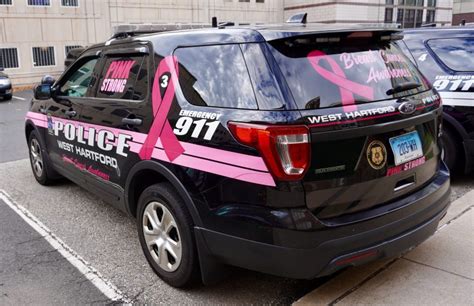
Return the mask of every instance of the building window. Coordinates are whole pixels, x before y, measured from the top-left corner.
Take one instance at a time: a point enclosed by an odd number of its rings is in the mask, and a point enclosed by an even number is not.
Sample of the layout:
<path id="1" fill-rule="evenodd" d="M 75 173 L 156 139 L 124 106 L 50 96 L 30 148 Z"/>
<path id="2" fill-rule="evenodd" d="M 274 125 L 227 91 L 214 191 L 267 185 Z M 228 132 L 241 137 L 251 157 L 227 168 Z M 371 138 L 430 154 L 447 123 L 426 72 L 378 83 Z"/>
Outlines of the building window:
<path id="1" fill-rule="evenodd" d="M 239 2 L 250 2 L 250 0 L 239 0 Z"/>
<path id="2" fill-rule="evenodd" d="M 72 7 L 78 7 L 79 5 L 79 0 L 61 0 L 61 6 Z"/>
<path id="3" fill-rule="evenodd" d="M 12 5 L 12 0 L 0 0 L 0 5 Z"/>
<path id="4" fill-rule="evenodd" d="M 435 10 L 427 10 L 426 19 L 426 23 L 434 23 L 435 21 Z"/>
<path id="5" fill-rule="evenodd" d="M 394 0 L 386 0 L 386 5 L 393 5 L 394 4 Z"/>
<path id="6" fill-rule="evenodd" d="M 30 6 L 50 6 L 51 4 L 50 5 L 50 0 L 27 0 L 27 4 Z"/>
<path id="7" fill-rule="evenodd" d="M 69 52 L 70 51 L 73 49 L 82 48 L 82 46 L 78 45 L 68 45 L 70 46 L 65 46 L 65 51 L 66 57 Z"/>
<path id="8" fill-rule="evenodd" d="M 427 6 L 430 7 L 436 7 L 436 0 L 428 0 L 427 2 Z"/>
<path id="9" fill-rule="evenodd" d="M 399 9 L 401 8 L 397 9 L 397 23 L 401 24 L 402 25 L 403 25 L 404 11 L 404 9 Z"/>
<path id="10" fill-rule="evenodd" d="M 384 22 L 387 23 L 392 23 L 393 17 L 393 8 L 385 8 L 385 17 Z"/>
<path id="11" fill-rule="evenodd" d="M 423 5 L 424 0 L 399 0 L 399 5 L 412 6 L 418 6 L 422 7 Z"/>
<path id="12" fill-rule="evenodd" d="M 416 10 L 416 16 L 415 23 L 415 27 L 420 27 L 422 25 L 423 17 L 423 10 Z"/>
<path id="13" fill-rule="evenodd" d="M 264 0 L 256 0 L 256 3 L 263 3 L 266 1 Z"/>
<path id="14" fill-rule="evenodd" d="M 5 69 L 12 68 L 19 68 L 18 52 L 17 48 L 0 48 L 0 67 Z"/>
<path id="15" fill-rule="evenodd" d="M 55 59 L 54 47 L 50 46 L 47 47 L 34 47 L 32 48 L 33 56 L 33 66 L 35 67 L 50 66 L 56 66 Z"/>

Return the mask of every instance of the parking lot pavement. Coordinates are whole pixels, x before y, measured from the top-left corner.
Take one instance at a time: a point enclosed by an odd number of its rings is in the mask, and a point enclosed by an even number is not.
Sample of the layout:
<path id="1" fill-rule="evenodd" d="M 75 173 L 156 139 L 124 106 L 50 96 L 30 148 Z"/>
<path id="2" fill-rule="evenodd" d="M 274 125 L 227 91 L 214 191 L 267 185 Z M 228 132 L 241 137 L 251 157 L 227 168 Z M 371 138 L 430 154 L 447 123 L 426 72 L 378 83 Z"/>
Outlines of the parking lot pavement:
<path id="1" fill-rule="evenodd" d="M 69 304 L 72 300 L 79 304 L 106 302 L 110 300 L 63 256 L 45 240 L 43 236 L 36 231 L 11 208 L 4 200 L 0 198 L 0 305 L 13 305 L 38 304 L 42 305 L 53 304 Z"/>
<path id="2" fill-rule="evenodd" d="M 471 236 L 474 231 L 474 189 L 452 203 L 446 216 L 442 219 L 435 235 L 414 249 L 398 259 L 379 261 L 371 264 L 353 268 L 347 270 L 320 287 L 305 296 L 295 303 L 296 306 L 307 305 L 332 305 L 336 304 L 347 305 L 361 304 L 366 305 L 413 305 L 417 304 L 430 305 L 474 305 L 474 241 Z"/>
<path id="3" fill-rule="evenodd" d="M 11 100 L 7 101 L 0 100 L 0 163 L 3 162 L 27 158 L 28 156 L 26 141 L 24 135 L 24 129 L 25 115 L 29 107 L 32 95 L 31 89 L 26 91 L 16 92 Z"/>

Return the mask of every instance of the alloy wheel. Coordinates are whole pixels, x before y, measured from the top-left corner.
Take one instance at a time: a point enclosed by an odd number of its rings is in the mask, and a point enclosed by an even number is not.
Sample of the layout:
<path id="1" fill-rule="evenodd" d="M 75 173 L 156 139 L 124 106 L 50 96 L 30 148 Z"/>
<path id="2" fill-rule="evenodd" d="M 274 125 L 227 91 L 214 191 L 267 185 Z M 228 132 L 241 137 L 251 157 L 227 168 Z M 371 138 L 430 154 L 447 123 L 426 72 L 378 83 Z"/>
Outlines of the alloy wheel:
<path id="1" fill-rule="evenodd" d="M 30 151 L 31 161 L 33 168 L 34 171 L 37 177 L 41 177 L 43 173 L 44 169 L 44 165 L 40 145 L 37 139 L 33 138 L 31 141 L 30 146 Z"/>
<path id="2" fill-rule="evenodd" d="M 148 203 L 144 211 L 143 220 L 143 232 L 146 243 L 151 256 L 158 266 L 162 269 L 168 272 L 172 272 L 178 269 L 181 262 L 182 254 L 182 244 L 178 227 L 176 221 L 171 213 L 166 206 L 158 202 L 155 201 Z"/>

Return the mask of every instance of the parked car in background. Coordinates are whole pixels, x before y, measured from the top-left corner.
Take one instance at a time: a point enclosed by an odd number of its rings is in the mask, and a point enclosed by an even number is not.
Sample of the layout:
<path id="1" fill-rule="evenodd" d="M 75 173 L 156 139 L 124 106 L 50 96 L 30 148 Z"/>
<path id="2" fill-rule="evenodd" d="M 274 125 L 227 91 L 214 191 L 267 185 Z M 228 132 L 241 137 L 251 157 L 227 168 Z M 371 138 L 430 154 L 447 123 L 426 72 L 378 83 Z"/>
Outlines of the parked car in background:
<path id="1" fill-rule="evenodd" d="M 398 43 L 404 51 L 439 92 L 442 98 L 444 114 L 443 128 L 444 158 L 449 168 L 454 172 L 471 172 L 474 168 L 474 27 L 457 27 L 439 28 L 435 27 L 420 29 L 408 30 L 404 31 L 404 39 Z"/>
<path id="2" fill-rule="evenodd" d="M 4 100 L 10 100 L 12 97 L 12 86 L 11 81 L 8 75 L 7 74 L 3 72 L 3 68 L 0 68 L 0 98 L 2 98 Z"/>

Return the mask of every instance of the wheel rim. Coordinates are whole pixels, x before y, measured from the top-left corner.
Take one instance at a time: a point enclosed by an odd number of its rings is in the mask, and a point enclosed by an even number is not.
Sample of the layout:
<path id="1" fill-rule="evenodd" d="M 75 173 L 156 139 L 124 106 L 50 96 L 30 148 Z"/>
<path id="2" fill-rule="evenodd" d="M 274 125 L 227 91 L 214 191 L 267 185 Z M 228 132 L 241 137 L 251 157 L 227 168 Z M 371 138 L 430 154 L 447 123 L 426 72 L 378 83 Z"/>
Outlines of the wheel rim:
<path id="1" fill-rule="evenodd" d="M 168 272 L 173 272 L 179 267 L 182 256 L 182 245 L 180 237 L 180 233 L 176 222 L 172 214 L 162 203 L 156 202 L 151 202 L 145 207 L 143 218 L 143 231 L 146 244 L 150 254 L 153 259 L 159 267 Z"/>
<path id="2" fill-rule="evenodd" d="M 30 144 L 30 156 L 32 164 L 33 170 L 38 177 L 41 177 L 42 173 L 43 173 L 44 167 L 41 150 L 39 143 L 37 139 L 33 138 Z"/>

